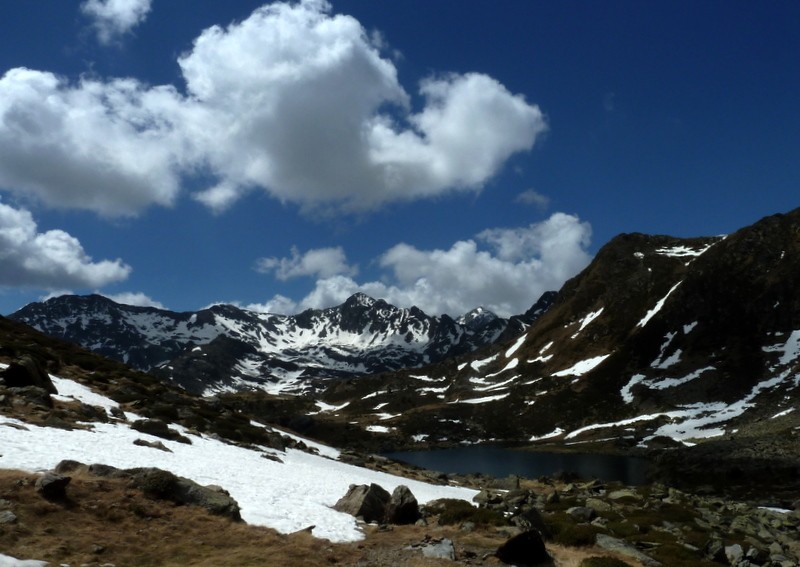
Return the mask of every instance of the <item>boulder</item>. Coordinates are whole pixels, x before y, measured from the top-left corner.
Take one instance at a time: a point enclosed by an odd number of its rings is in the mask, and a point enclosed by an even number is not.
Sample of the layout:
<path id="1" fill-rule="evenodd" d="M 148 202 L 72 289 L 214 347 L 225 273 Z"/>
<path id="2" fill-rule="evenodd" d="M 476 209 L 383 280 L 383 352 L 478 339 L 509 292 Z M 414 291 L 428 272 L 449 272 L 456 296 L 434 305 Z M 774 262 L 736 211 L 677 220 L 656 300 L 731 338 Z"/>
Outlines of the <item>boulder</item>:
<path id="1" fill-rule="evenodd" d="M 351 485 L 346 495 L 341 498 L 334 506 L 335 510 L 347 513 L 357 517 L 362 517 L 365 522 L 380 522 L 384 521 L 386 514 L 386 509 L 391 499 L 391 495 L 379 485 L 373 483 L 369 485 Z"/>
<path id="2" fill-rule="evenodd" d="M 0 372 L 0 376 L 8 387 L 18 387 L 23 388 L 29 386 L 35 386 L 43 389 L 49 394 L 57 394 L 57 390 L 41 362 L 30 355 L 26 354 L 13 361 L 6 369 Z"/>
<path id="3" fill-rule="evenodd" d="M 61 460 L 56 466 L 53 470 L 59 474 L 64 474 L 73 472 L 87 466 L 77 461 L 71 460 Z"/>
<path id="4" fill-rule="evenodd" d="M 15 398 L 25 404 L 45 409 L 53 408 L 53 401 L 49 393 L 44 387 L 29 385 L 21 387 L 12 387 L 7 390 L 12 394 Z"/>
<path id="5" fill-rule="evenodd" d="M 201 506 L 213 514 L 228 517 L 236 521 L 241 520 L 239 504 L 226 491 L 217 486 L 202 486 L 192 480 L 177 476 L 170 472 L 155 468 L 125 470 L 126 474 L 130 475 L 132 485 L 140 489 L 147 495 L 153 498 L 172 501 L 178 504 Z"/>
<path id="6" fill-rule="evenodd" d="M 570 516 L 577 522 L 588 523 L 596 517 L 596 512 L 593 508 L 582 506 L 578 506 L 576 507 L 572 507 L 566 510 L 566 513 Z"/>
<path id="7" fill-rule="evenodd" d="M 399 485 L 394 490 L 387 506 L 386 505 L 385 521 L 392 524 L 414 524 L 421 516 L 417 500 L 408 487 L 404 485 Z"/>
<path id="8" fill-rule="evenodd" d="M 495 556 L 504 563 L 520 566 L 552 565 L 552 559 L 547 552 L 541 536 L 537 530 L 531 530 L 521 533 L 509 539 L 500 546 L 495 553 Z"/>
<path id="9" fill-rule="evenodd" d="M 445 538 L 438 542 L 428 544 L 422 547 L 423 556 L 429 558 L 442 559 L 446 559 L 451 561 L 455 561 L 455 549 L 452 540 Z"/>
<path id="10" fill-rule="evenodd" d="M 725 555 L 729 564 L 732 565 L 736 565 L 742 560 L 744 555 L 744 551 L 741 545 L 737 544 L 733 544 L 724 548 Z"/>
<path id="11" fill-rule="evenodd" d="M 719 563 L 727 563 L 727 559 L 725 553 L 725 546 L 722 540 L 714 538 L 708 541 L 703 548 L 704 555 L 708 560 Z"/>
<path id="12" fill-rule="evenodd" d="M 187 444 L 191 444 L 191 440 L 172 429 L 163 421 L 155 419 L 141 419 L 131 423 L 131 428 L 140 432 L 148 434 L 169 440 L 173 440 Z"/>
<path id="13" fill-rule="evenodd" d="M 71 477 L 62 475 L 54 472 L 46 472 L 35 481 L 35 490 L 48 500 L 57 499 L 62 499 L 66 497 L 66 486 L 71 482 Z"/>
<path id="14" fill-rule="evenodd" d="M 150 442 L 143 439 L 137 439 L 133 441 L 134 445 L 147 447 L 157 449 L 166 452 L 173 452 L 169 448 L 164 445 L 161 441 L 154 441 Z"/>

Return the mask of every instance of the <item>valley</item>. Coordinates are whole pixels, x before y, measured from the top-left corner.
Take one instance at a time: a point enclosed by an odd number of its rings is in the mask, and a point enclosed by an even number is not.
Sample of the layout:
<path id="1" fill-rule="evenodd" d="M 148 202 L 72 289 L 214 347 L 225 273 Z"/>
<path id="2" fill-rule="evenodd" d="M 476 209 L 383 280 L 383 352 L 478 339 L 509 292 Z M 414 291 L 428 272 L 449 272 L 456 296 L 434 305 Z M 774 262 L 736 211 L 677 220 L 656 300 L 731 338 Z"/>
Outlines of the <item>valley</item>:
<path id="1" fill-rule="evenodd" d="M 183 314 L 120 305 L 98 296 L 57 298 L 31 305 L 0 321 L 2 469 L 53 470 L 64 460 L 121 468 L 160 467 L 205 485 L 220 485 L 239 503 L 245 523 L 267 527 L 307 544 L 327 539 L 346 564 L 370 564 L 364 554 L 379 540 L 384 565 L 403 538 L 449 538 L 461 541 L 464 564 L 498 564 L 489 547 L 528 528 L 519 515 L 537 509 L 556 565 L 577 565 L 595 552 L 633 565 L 672 564 L 788 565 L 797 560 L 800 423 L 797 390 L 800 385 L 800 210 L 767 218 L 726 237 L 684 239 L 636 234 L 620 235 L 603 247 L 591 264 L 556 293 L 544 295 L 526 314 L 505 321 L 479 310 L 457 320 L 398 308 L 360 294 L 338 307 L 289 317 L 256 314 L 225 305 Z M 644 482 L 623 483 L 591 472 L 578 479 L 567 469 L 494 478 L 468 457 L 469 472 L 432 472 L 395 463 L 375 455 L 395 451 L 480 446 L 490 443 L 523 451 L 644 458 L 650 465 Z M 410 486 L 431 521 L 412 528 L 396 528 L 396 540 L 329 507 L 353 485 L 372 482 L 390 490 L 402 483 Z M 465 521 L 441 524 L 440 499 L 475 501 L 478 510 L 501 511 L 502 523 L 478 523 L 477 532 L 463 533 Z M 5 546 L 28 554 L 30 519 L 5 534 Z M 336 546 L 366 538 L 367 544 L 353 555 Z M 47 559 L 74 562 L 78 556 L 51 551 Z M 18 496 L 10 511 L 27 509 L 29 496 Z M 611 551 L 600 544 L 610 538 L 626 544 Z M 313 539 L 293 535 L 313 524 Z M 511 506 L 507 493 L 522 498 Z M 485 547 L 468 548 L 481 538 Z M 578 559 L 564 559 L 579 548 Z"/>

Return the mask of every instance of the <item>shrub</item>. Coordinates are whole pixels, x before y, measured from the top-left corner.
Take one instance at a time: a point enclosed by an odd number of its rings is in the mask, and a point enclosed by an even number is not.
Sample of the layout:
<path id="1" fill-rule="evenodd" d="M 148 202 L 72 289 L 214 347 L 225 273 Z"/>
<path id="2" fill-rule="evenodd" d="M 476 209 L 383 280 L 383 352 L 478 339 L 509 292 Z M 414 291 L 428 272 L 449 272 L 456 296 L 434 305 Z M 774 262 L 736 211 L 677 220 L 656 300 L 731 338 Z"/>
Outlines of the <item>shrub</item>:
<path id="1" fill-rule="evenodd" d="M 496 511 L 484 508 L 478 508 L 466 501 L 455 499 L 442 499 L 438 503 L 443 506 L 438 521 L 440 525 L 458 525 L 468 521 L 480 525 L 488 525 L 499 526 L 506 525 L 509 523 L 502 514 Z"/>
<path id="2" fill-rule="evenodd" d="M 544 522 L 551 535 L 550 539 L 554 542 L 567 546 L 577 547 L 589 546 L 595 544 L 595 535 L 602 530 L 595 526 L 588 524 L 576 524 L 575 520 L 563 511 L 561 512 L 555 512 L 544 516 Z"/>
<path id="3" fill-rule="evenodd" d="M 559 544 L 570 547 L 582 547 L 594 545 L 596 535 L 600 530 L 594 526 L 586 524 L 578 524 L 576 525 L 561 525 L 559 531 L 554 533 L 553 540 Z"/>

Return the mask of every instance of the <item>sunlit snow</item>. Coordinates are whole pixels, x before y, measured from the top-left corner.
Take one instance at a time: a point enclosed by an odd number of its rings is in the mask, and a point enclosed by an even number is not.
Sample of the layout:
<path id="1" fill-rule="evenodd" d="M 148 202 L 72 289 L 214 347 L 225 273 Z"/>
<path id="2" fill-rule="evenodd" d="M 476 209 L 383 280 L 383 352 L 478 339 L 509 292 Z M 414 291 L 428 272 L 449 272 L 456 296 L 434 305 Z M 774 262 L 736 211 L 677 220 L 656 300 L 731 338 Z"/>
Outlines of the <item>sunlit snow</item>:
<path id="1" fill-rule="evenodd" d="M 610 354 L 594 357 L 580 361 L 573 365 L 572 367 L 553 373 L 552 376 L 560 377 L 569 376 L 580 376 L 592 370 L 604 361 Z"/>
<path id="2" fill-rule="evenodd" d="M 472 361 L 469 366 L 474 370 L 479 372 L 480 368 L 488 364 L 493 361 L 497 358 L 498 354 L 497 354 L 485 359 Z"/>
<path id="3" fill-rule="evenodd" d="M 602 306 L 598 311 L 592 312 L 586 315 L 584 318 L 580 320 L 580 326 L 578 330 L 571 336 L 572 339 L 576 338 L 584 328 L 601 315 L 604 309 Z"/>
<path id="4" fill-rule="evenodd" d="M 505 352 L 505 357 L 508 358 L 512 356 L 520 347 L 525 341 L 528 335 L 524 334 L 519 337 L 515 343 Z"/>
<path id="5" fill-rule="evenodd" d="M 508 393 L 478 398 L 460 400 L 456 400 L 448 403 L 453 404 L 461 403 L 470 404 L 481 404 L 499 400 L 506 398 L 510 394 Z"/>
<path id="6" fill-rule="evenodd" d="M 51 470 L 61 459 L 71 459 L 86 463 L 101 463 L 121 468 L 156 467 L 168 470 L 204 485 L 213 484 L 223 486 L 240 505 L 243 519 L 250 524 L 269 526 L 283 533 L 290 533 L 315 524 L 313 535 L 333 541 L 355 541 L 364 537 L 352 516 L 334 511 L 331 506 L 346 493 L 350 485 L 376 483 L 391 491 L 399 484 L 406 484 L 421 503 L 444 497 L 471 500 L 477 491 L 457 487 L 435 486 L 357 467 L 324 457 L 292 449 L 280 454 L 281 463 L 262 458 L 264 451 L 229 445 L 217 440 L 180 430 L 193 441 L 187 444 L 157 438 L 132 430 L 124 423 L 94 423 L 91 430 L 67 430 L 37 426 L 0 416 L 3 445 L 0 467 L 32 471 Z M 56 379 L 59 395 L 96 402 L 101 407 L 114 407 L 114 402 L 88 393 L 84 387 L 63 379 Z M 163 442 L 172 453 L 132 444 L 138 438 Z"/>
<path id="7" fill-rule="evenodd" d="M 715 242 L 698 249 L 694 249 L 683 245 L 672 247 L 656 249 L 655 253 L 660 255 L 672 257 L 696 257 L 701 255 L 705 252 L 716 243 Z"/>
<path id="8" fill-rule="evenodd" d="M 644 327 L 661 309 L 669 296 L 682 282 L 682 281 L 674 285 L 661 300 L 659 300 L 653 309 L 649 310 L 642 320 L 639 321 L 636 326 L 639 327 Z"/>
<path id="9" fill-rule="evenodd" d="M 765 352 L 774 352 L 781 353 L 781 357 L 778 361 L 778 365 L 782 366 L 790 363 L 800 357 L 800 330 L 795 330 L 789 336 L 785 343 L 764 347 L 761 349 Z"/>
<path id="10" fill-rule="evenodd" d="M 319 409 L 319 411 L 308 414 L 311 415 L 315 415 L 319 413 L 326 412 L 333 412 L 338 411 L 344 408 L 349 405 L 349 401 L 344 403 L 338 406 L 332 405 L 318 400 L 314 402 Z"/>

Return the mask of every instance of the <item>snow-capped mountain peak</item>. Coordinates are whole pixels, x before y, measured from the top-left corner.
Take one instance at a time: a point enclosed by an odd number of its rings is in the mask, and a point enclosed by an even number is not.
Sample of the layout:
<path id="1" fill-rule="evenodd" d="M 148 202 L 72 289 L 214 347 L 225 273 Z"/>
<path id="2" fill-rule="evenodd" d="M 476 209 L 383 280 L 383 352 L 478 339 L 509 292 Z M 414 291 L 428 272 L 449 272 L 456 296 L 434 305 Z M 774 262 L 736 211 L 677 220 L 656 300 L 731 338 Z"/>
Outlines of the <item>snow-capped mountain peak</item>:
<path id="1" fill-rule="evenodd" d="M 316 381 L 415 367 L 473 351 L 494 342 L 502 336 L 521 332 L 524 327 L 516 318 L 502 319 L 483 309 L 475 310 L 458 322 L 447 316 L 430 316 L 417 308 L 400 308 L 358 292 L 339 306 L 323 309 L 312 309 L 290 316 L 252 312 L 232 305 L 219 304 L 194 312 L 178 313 L 156 308 L 120 305 L 102 296 L 63 296 L 28 305 L 10 316 L 50 335 L 77 343 L 103 355 L 160 375 L 192 391 L 207 394 L 223 391 L 257 388 L 272 392 L 298 392 L 313 388 Z"/>

